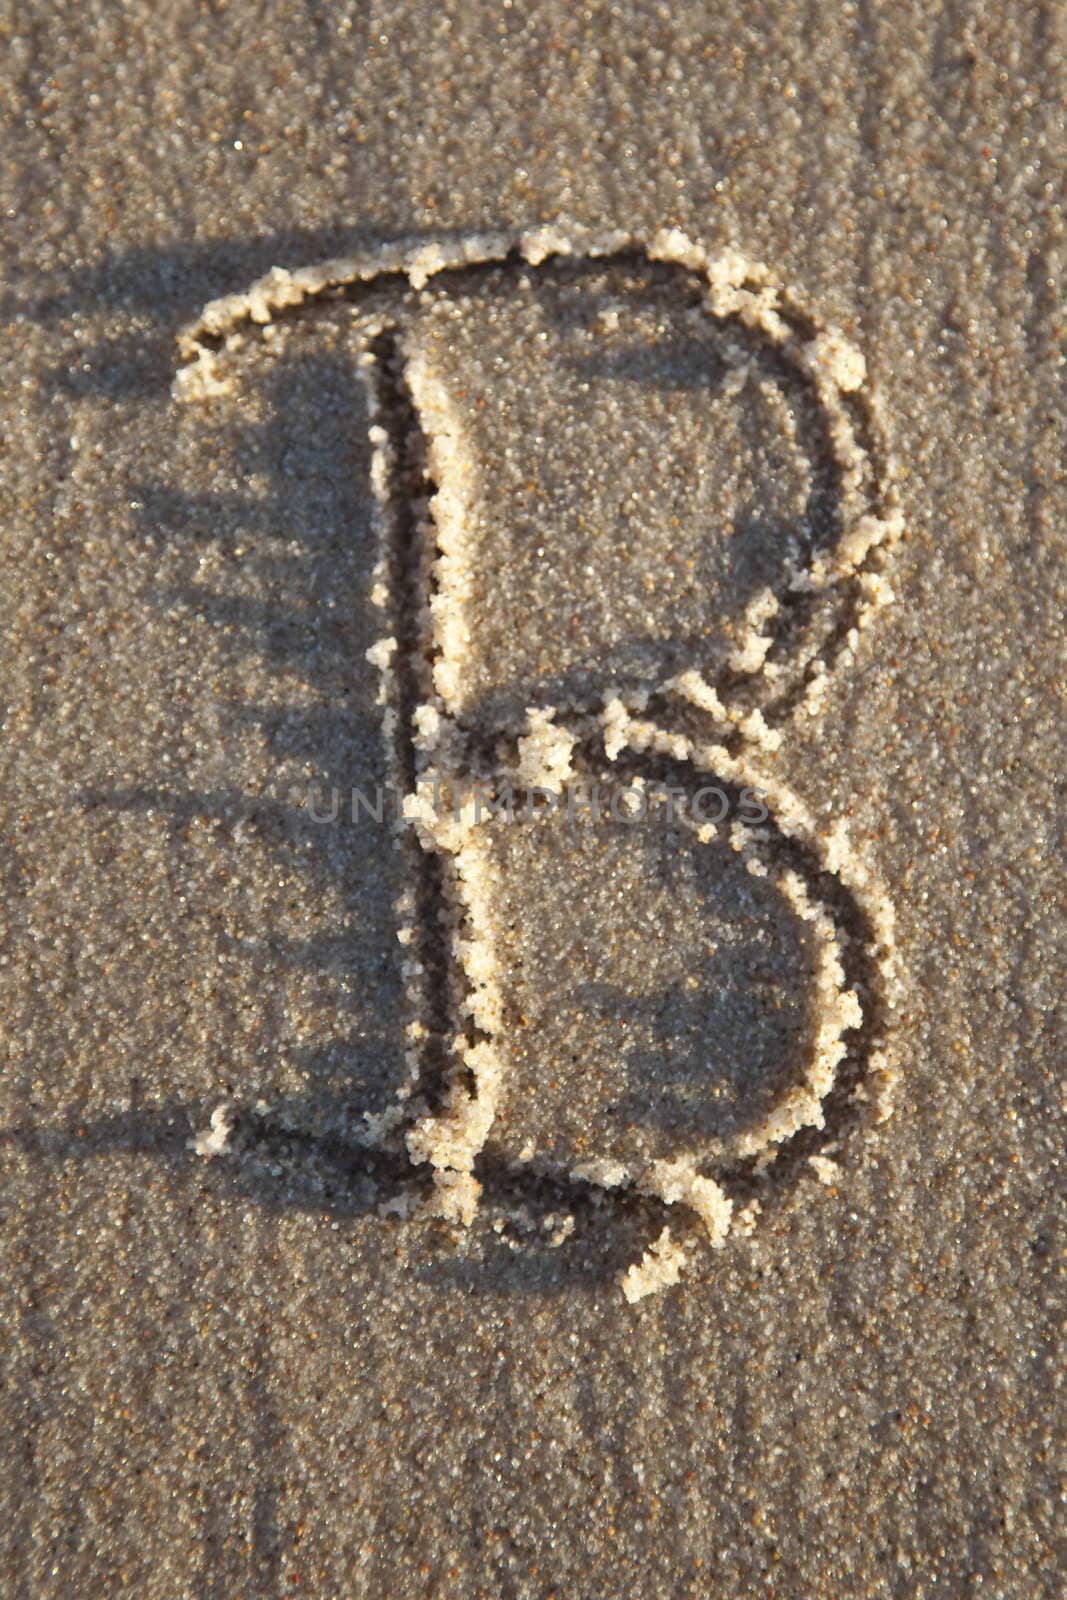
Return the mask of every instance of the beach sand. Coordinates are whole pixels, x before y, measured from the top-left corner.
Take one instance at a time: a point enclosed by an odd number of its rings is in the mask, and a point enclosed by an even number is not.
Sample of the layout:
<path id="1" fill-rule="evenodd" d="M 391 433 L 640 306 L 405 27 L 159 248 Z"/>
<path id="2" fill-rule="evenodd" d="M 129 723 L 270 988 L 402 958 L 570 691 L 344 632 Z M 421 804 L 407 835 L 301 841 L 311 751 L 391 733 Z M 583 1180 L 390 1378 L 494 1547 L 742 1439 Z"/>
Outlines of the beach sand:
<path id="1" fill-rule="evenodd" d="M 6 1596 L 734 1597 L 1058 1595 L 1063 1097 L 1065 627 L 1063 335 L 1063 17 L 1056 9 L 640 6 L 191 6 L 23 7 L 5 32 L 3 449 L 0 985 L 4 1371 L 0 1586 Z M 521 789 L 543 780 L 726 788 L 731 817 L 704 836 L 677 821 L 559 814 L 394 829 L 351 811 L 353 790 L 408 792 L 417 773 Z M 282 281 L 210 322 L 209 302 L 329 259 L 363 263 L 363 288 L 325 271 L 298 306 Z M 767 796 L 763 837 L 731 828 L 746 784 Z M 702 708 L 690 668 L 734 700 Z"/>

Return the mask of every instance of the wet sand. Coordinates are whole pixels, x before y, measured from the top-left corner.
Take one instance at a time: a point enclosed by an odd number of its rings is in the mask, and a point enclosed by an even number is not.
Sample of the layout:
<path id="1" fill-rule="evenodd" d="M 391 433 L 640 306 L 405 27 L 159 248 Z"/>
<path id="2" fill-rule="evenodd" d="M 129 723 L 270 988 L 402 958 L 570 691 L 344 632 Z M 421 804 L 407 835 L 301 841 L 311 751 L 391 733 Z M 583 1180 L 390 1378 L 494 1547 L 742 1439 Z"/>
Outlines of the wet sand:
<path id="1" fill-rule="evenodd" d="M 284 7 L 28 11 L 12 23 L 4 70 L 19 105 L 5 138 L 4 201 L 2 924 L 4 1307 L 3 1591 L 16 1596 L 732 1596 L 1058 1594 L 1057 1486 L 1064 941 L 1063 23 L 1053 7 L 1006 18 L 984 11 L 682 10 Z M 877 559 L 892 596 L 831 653 L 820 693 L 781 714 L 777 748 L 662 687 L 691 663 L 728 684 L 746 715 L 769 680 L 730 677 L 753 597 L 842 545 L 874 490 L 837 469 L 823 413 L 742 315 L 707 316 L 700 287 L 629 257 L 590 267 L 581 239 L 680 231 L 714 262 L 738 252 L 862 356 L 904 530 Z M 307 798 L 408 783 L 418 763 L 448 763 L 448 716 L 465 717 L 464 771 L 672 781 L 690 792 L 708 744 L 766 773 L 773 816 L 760 848 L 659 823 L 492 822 L 462 843 L 313 816 Z M 450 252 L 548 227 L 579 244 L 571 261 L 510 259 L 460 296 L 444 280 L 315 295 L 221 349 L 219 392 L 182 396 L 180 331 L 270 270 L 380 254 L 401 240 Z M 383 514 L 374 423 L 365 319 L 402 306 L 405 372 L 425 438 L 461 440 L 463 563 L 435 576 L 425 502 L 457 462 L 394 460 Z M 781 1141 L 766 1130 L 827 1043 L 818 1030 L 843 989 L 858 997 L 818 1128 L 801 1104 Z M 436 1119 L 478 1087 L 487 1041 L 503 1087 L 496 1116 L 468 1176 Z M 694 1156 L 731 1211 L 724 1238 L 692 1201 L 646 1167 Z M 851 888 L 857 862 L 895 913 L 892 969 Z M 650 1294 L 631 1303 L 621 1285 L 668 1227 Z M 459 631 L 409 597 L 458 593 Z M 806 636 L 792 620 L 772 663 L 792 671 Z M 422 1115 L 430 1161 L 415 1169 L 407 1136 Z M 656 749 L 642 719 L 684 742 Z"/>

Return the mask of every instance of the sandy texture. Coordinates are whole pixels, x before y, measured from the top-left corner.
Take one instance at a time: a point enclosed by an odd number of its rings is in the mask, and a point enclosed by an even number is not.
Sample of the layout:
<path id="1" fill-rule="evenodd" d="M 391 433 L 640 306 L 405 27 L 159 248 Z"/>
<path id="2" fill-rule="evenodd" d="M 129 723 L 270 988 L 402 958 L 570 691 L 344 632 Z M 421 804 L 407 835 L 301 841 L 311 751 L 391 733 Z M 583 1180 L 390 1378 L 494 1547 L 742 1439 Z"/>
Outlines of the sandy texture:
<path id="1" fill-rule="evenodd" d="M 1064 622 L 1062 17 L 1054 10 L 705 7 L 256 7 L 23 7 L 4 33 L 13 109 L 4 137 L 2 905 L 3 1149 L 3 1593 L 20 1596 L 627 1596 L 1056 1595 L 1062 1208 Z M 431 269 L 478 239 L 538 229 L 543 239 L 680 229 L 713 259 L 739 251 L 813 309 L 817 359 L 880 398 L 905 528 L 884 575 L 895 596 L 846 647 L 776 747 L 690 677 L 672 695 L 672 755 L 642 684 L 707 664 L 676 644 L 742 613 L 809 510 L 820 462 L 768 376 L 736 386 L 713 324 L 693 334 L 683 293 L 647 265 L 482 282 L 460 314 Z M 861 862 L 897 914 L 896 1111 L 886 1121 L 863 1099 L 719 1197 L 674 1164 L 694 1113 L 733 1138 L 811 1055 L 819 963 L 781 845 L 762 878 L 729 840 L 585 829 L 569 863 L 550 822 L 487 826 L 433 857 L 409 831 L 314 820 L 306 796 L 407 781 L 420 762 L 541 771 L 694 759 L 698 745 L 762 765 L 831 896 Z M 402 590 L 418 569 L 420 462 L 393 458 L 395 416 L 378 414 L 348 293 L 290 310 L 218 356 L 225 383 L 196 403 L 173 395 L 181 329 L 267 272 L 378 252 L 403 239 L 424 249 L 405 350 L 377 354 L 431 374 L 454 408 L 473 480 L 461 525 L 485 538 L 464 680 L 403 667 L 428 643 Z M 458 968 L 497 985 L 514 1083 L 475 1171 L 414 1172 L 405 1140 L 411 1115 L 435 1116 L 433 1074 L 476 1089 L 496 998 L 451 1042 Z M 710 1014 L 669 907 L 718 952 L 719 1100 L 698 1096 Z M 568 699 L 591 724 L 568 751 L 525 711 Z M 618 961 L 583 934 L 614 884 L 626 908 Z M 379 490 L 390 474 L 408 483 L 413 526 L 384 535 Z M 525 1005 L 563 1076 L 547 1077 L 540 1043 L 512 1024 Z M 440 720 L 460 707 L 472 722 L 461 752 Z M 415 704 L 426 707 L 410 748 L 396 730 Z M 618 1195 L 616 1166 L 654 1164 Z M 430 913 L 468 897 L 456 926 Z M 502 718 L 510 746 L 482 748 Z"/>
<path id="2" fill-rule="evenodd" d="M 386 768 L 410 828 L 391 840 L 380 789 L 354 788 L 350 823 L 377 822 L 384 850 L 398 849 L 413 881 L 396 931 L 407 992 L 408 1075 L 385 1112 L 364 1112 L 364 1143 L 433 1170 L 432 1215 L 471 1226 L 487 1169 L 574 1202 L 627 1189 L 697 1213 L 717 1247 L 727 1235 L 734 1202 L 769 1175 L 787 1184 L 798 1158 L 889 1112 L 901 984 L 892 900 L 839 819 L 824 826 L 760 759 L 778 755 L 796 724 L 819 716 L 835 674 L 856 659 L 862 631 L 895 595 L 886 573 L 903 529 L 892 460 L 862 354 L 760 265 L 730 251 L 713 256 L 676 228 L 642 241 L 561 228 L 465 238 L 454 248 L 401 244 L 291 272 L 276 267 L 245 292 L 215 300 L 182 332 L 174 398 L 215 412 L 241 403 L 264 375 L 242 361 L 251 340 L 281 357 L 272 392 L 284 395 L 287 352 L 296 339 L 310 355 L 325 320 L 366 386 L 374 515 L 353 534 L 378 554 L 368 584 L 384 633 L 363 655 L 376 674 Z M 525 414 L 467 379 L 488 347 L 503 392 L 535 395 Z M 231 1107 L 220 1109 L 190 1147 L 207 1157 L 231 1149 Z M 694 392 L 682 430 L 669 427 L 655 390 Z M 584 468 L 594 443 L 617 458 L 610 497 Z M 566 819 L 539 853 L 524 851 L 515 827 Z M 681 888 L 691 844 L 701 847 L 704 908 Z M 555 564 L 575 577 L 570 606 L 563 575 L 528 608 L 535 575 Z M 540 659 L 560 669 L 531 683 L 521 641 L 528 634 Z M 534 280 L 551 316 L 514 321 Z M 605 376 L 593 426 L 589 383 L 572 384 L 591 364 Z M 341 791 L 331 785 L 329 803 L 315 820 L 337 823 Z M 803 928 L 807 950 L 790 949 L 789 922 Z M 549 549 L 572 545 L 573 557 L 552 564 Z M 515 613 L 511 628 L 492 630 L 499 611 Z M 649 495 L 650 469 L 672 488 Z M 539 419 L 555 412 L 551 442 Z M 750 947 L 738 964 L 737 928 Z"/>

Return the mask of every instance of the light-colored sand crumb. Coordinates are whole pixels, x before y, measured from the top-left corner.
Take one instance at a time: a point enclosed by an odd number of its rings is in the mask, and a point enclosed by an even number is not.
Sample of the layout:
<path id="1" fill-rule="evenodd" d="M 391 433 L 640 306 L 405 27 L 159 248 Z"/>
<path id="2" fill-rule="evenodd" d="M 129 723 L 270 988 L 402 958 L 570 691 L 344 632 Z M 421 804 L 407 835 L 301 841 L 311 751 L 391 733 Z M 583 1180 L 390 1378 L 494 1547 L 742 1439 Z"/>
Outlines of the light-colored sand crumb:
<path id="1" fill-rule="evenodd" d="M 686 1258 L 684 1248 L 672 1239 L 669 1228 L 664 1228 L 658 1238 L 643 1255 L 641 1261 L 630 1266 L 620 1279 L 623 1295 L 630 1304 L 634 1304 L 679 1282 Z"/>
<path id="2" fill-rule="evenodd" d="M 476 1216 L 482 1185 L 467 1171 L 437 1170 L 434 1175 L 434 1191 L 428 1206 L 429 1213 L 458 1226 L 470 1227 Z"/>
<path id="3" fill-rule="evenodd" d="M 606 1190 L 628 1186 L 631 1179 L 630 1169 L 623 1163 L 607 1158 L 598 1157 L 579 1163 L 572 1168 L 570 1174 L 575 1180 L 591 1184 Z"/>
<path id="4" fill-rule="evenodd" d="M 517 781 L 524 787 L 546 789 L 554 793 L 559 793 L 573 775 L 571 757 L 578 738 L 564 727 L 555 725 L 555 707 L 540 709 L 532 708 L 527 711 L 528 733 L 518 739 L 518 764 L 516 770 Z"/>
<path id="5" fill-rule="evenodd" d="M 732 1222 L 731 1229 L 733 1235 L 738 1238 L 746 1238 L 751 1236 L 755 1231 L 762 1208 L 758 1199 L 753 1199 L 742 1207 L 736 1208 Z"/>
<path id="6" fill-rule="evenodd" d="M 835 1187 L 842 1175 L 841 1170 L 837 1163 L 825 1155 L 815 1154 L 808 1158 L 809 1163 L 821 1183 L 827 1187 Z"/>
<path id="7" fill-rule="evenodd" d="M 188 1142 L 188 1147 L 199 1156 L 209 1158 L 228 1152 L 233 1129 L 233 1112 L 229 1102 L 224 1102 L 215 1108 L 211 1114 L 209 1128 L 194 1135 Z"/>
<path id="8" fill-rule="evenodd" d="M 637 1184 L 642 1192 L 657 1196 L 667 1205 L 682 1204 L 695 1212 L 703 1222 L 713 1247 L 720 1248 L 729 1233 L 733 1204 L 719 1185 L 710 1179 L 699 1175 L 688 1161 L 680 1159 L 655 1161 Z"/>

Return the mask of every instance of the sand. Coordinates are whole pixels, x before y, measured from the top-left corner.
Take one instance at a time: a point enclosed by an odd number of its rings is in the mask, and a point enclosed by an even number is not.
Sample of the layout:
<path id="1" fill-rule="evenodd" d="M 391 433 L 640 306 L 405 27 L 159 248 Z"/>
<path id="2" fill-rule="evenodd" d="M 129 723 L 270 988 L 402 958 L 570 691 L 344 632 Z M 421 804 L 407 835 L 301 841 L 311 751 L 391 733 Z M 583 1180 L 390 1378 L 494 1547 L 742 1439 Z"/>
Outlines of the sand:
<path id="1" fill-rule="evenodd" d="M 1057 1595 L 1061 1334 L 1064 629 L 1062 16 L 1050 10 L 760 8 L 269 8 L 31 8 L 12 16 L 4 67 L 16 107 L 4 139 L 2 947 L 4 1261 L 2 1563 L 4 1595 L 281 1596 Z M 764 826 L 566 817 L 374 823 L 351 800 L 435 774 L 527 789 L 539 780 L 766 788 Z M 324 263 L 365 263 L 362 289 Z"/>

